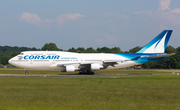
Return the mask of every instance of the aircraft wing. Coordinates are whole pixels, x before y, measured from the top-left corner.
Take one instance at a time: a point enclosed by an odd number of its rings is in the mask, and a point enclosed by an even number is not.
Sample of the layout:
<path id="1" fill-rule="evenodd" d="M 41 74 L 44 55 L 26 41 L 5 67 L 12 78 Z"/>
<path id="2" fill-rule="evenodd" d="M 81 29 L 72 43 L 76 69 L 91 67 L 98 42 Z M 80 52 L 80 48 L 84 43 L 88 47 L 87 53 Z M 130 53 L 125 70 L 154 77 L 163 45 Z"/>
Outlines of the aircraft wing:
<path id="1" fill-rule="evenodd" d="M 75 62 L 77 63 L 72 63 L 58 64 L 54 64 L 51 66 L 64 67 L 65 67 L 69 65 L 73 65 L 78 64 L 83 68 L 85 68 L 91 66 L 91 64 L 98 63 L 100 62 Z M 103 65 L 104 64 L 108 66 L 110 65 L 113 66 L 116 64 L 118 64 L 118 62 L 122 62 L 122 60 L 110 60 L 106 61 L 103 61 Z"/>
<path id="2" fill-rule="evenodd" d="M 76 62 L 78 63 L 73 63 L 59 64 L 54 65 L 56 64 L 52 65 L 58 67 L 67 68 L 69 66 L 74 66 L 72 65 L 76 66 L 75 65 L 77 66 L 78 64 L 78 68 L 83 69 L 91 68 L 91 64 L 99 64 L 100 66 L 100 62 Z"/>
<path id="3" fill-rule="evenodd" d="M 106 63 L 113 63 L 122 62 L 122 60 L 109 60 L 105 61 L 102 62 Z"/>
<path id="4" fill-rule="evenodd" d="M 99 63 L 97 62 L 75 62 L 77 63 L 72 63 L 58 64 L 52 66 L 63 67 L 65 67 L 70 65 L 74 65 L 78 64 L 82 67 L 87 67 L 94 63 Z"/>
<path id="5" fill-rule="evenodd" d="M 74 63 L 69 63 L 61 64 L 57 64 L 57 66 L 65 66 L 77 64 L 84 65 L 89 65 L 94 63 L 98 63 L 96 62 L 78 62 Z"/>
<path id="6" fill-rule="evenodd" d="M 123 62 L 127 60 L 121 61 L 123 60 L 109 60 L 107 61 L 103 61 L 103 64 L 107 66 L 111 65 L 109 66 L 114 66 L 115 65 L 119 63 L 117 62 Z"/>
<path id="7" fill-rule="evenodd" d="M 59 67 L 64 67 L 69 65 L 80 64 L 78 63 L 67 63 L 63 64 L 56 64 L 58 68 Z"/>

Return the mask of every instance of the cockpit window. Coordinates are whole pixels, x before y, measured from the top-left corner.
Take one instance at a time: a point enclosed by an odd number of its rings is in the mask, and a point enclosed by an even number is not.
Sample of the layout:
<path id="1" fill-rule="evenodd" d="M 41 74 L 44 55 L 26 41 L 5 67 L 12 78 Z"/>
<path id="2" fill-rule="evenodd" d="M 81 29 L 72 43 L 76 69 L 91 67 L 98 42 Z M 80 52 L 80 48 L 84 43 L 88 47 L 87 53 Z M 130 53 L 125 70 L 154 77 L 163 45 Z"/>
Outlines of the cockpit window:
<path id="1" fill-rule="evenodd" d="M 21 55 L 23 55 L 23 53 L 18 54 Z"/>

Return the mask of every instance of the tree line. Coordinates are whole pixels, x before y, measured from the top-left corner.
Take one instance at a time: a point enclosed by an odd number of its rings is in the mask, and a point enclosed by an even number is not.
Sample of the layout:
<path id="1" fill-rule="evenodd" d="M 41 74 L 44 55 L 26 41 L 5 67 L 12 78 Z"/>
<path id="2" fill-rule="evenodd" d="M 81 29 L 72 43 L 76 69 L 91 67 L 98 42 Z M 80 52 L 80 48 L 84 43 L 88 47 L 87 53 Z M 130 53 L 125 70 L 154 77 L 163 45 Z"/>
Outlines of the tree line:
<path id="1" fill-rule="evenodd" d="M 24 47 L 20 47 L 14 46 L 16 47 L 6 46 L 0 46 L 0 64 L 6 65 L 8 64 L 8 60 L 13 57 L 19 54 L 20 52 L 25 51 L 63 51 L 63 50 L 58 48 L 55 43 L 47 43 L 40 49 L 38 49 L 34 47 L 32 48 Z M 175 48 L 171 46 L 167 46 L 165 52 L 168 53 L 176 53 L 176 55 L 174 55 L 166 59 L 154 62 L 143 64 L 142 65 L 143 68 L 153 69 L 157 68 L 168 69 L 180 69 L 180 47 Z M 73 47 L 67 50 L 64 50 L 64 51 L 72 52 L 83 53 L 134 53 L 140 50 L 143 47 L 137 46 L 127 51 L 122 51 L 119 47 L 115 47 L 111 48 L 105 47 L 94 49 L 91 47 L 85 49 L 84 47 L 75 48 Z"/>

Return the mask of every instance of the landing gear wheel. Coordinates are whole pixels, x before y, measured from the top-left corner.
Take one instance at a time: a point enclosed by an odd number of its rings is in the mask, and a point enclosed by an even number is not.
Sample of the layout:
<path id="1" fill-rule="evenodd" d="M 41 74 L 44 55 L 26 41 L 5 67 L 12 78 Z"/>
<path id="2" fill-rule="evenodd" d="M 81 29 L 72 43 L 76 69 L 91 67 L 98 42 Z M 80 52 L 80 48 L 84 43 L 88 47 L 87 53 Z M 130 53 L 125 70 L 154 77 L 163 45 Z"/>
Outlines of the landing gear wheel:
<path id="1" fill-rule="evenodd" d="M 89 72 L 89 75 L 94 75 L 94 72 L 90 71 L 92 72 Z"/>
<path id="2" fill-rule="evenodd" d="M 25 69 L 25 74 L 28 75 L 28 71 L 26 70 Z"/>
<path id="3" fill-rule="evenodd" d="M 80 75 L 94 75 L 94 72 L 90 71 L 85 71 L 87 72 L 79 72 Z"/>
<path id="4" fill-rule="evenodd" d="M 85 75 L 87 73 L 83 72 L 79 72 L 80 75 Z"/>

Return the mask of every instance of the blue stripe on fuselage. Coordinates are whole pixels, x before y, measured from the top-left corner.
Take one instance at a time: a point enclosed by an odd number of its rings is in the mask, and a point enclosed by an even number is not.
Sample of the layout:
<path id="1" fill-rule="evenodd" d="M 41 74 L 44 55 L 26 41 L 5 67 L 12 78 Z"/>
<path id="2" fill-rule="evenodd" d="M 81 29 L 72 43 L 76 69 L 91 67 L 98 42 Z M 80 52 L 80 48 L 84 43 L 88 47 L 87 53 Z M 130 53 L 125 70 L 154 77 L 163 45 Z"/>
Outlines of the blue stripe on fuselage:
<path id="1" fill-rule="evenodd" d="M 145 58 L 151 56 L 155 56 L 167 54 L 168 53 L 109 53 L 112 54 L 117 55 L 127 58 L 129 60 L 131 60 L 137 63 L 141 63 L 141 64 L 150 62 L 155 61 L 156 61 L 168 58 L 169 57 L 155 58 Z M 141 60 L 137 60 L 140 58 L 141 58 Z"/>

